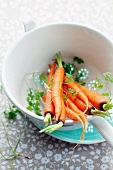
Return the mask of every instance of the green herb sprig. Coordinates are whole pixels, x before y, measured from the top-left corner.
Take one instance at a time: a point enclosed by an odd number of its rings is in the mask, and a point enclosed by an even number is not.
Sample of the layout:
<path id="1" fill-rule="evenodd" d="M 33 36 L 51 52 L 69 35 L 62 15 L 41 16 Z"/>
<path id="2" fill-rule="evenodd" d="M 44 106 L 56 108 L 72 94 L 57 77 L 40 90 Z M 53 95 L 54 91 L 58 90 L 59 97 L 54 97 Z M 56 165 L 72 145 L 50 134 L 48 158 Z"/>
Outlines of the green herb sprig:
<path id="1" fill-rule="evenodd" d="M 34 88 L 30 88 L 29 85 L 28 81 L 27 83 L 26 75 L 25 76 L 25 80 L 26 84 L 28 87 L 27 94 L 27 98 L 26 98 L 28 105 L 26 108 L 27 109 L 34 112 L 36 115 L 41 116 L 42 116 L 40 107 L 41 97 L 43 96 L 44 92 L 39 91 L 38 88 L 37 82 L 35 80 L 35 76 L 36 76 L 39 78 L 37 79 L 44 83 L 48 82 L 47 81 L 47 78 L 45 74 L 44 73 L 40 74 L 38 73 L 40 72 L 32 72 L 34 73 L 27 74 L 27 76 L 30 75 L 31 75 L 32 80 L 34 83 L 36 87 L 34 90 Z"/>
<path id="2" fill-rule="evenodd" d="M 69 93 L 71 94 L 75 97 L 79 92 L 74 92 L 76 91 L 71 88 L 68 88 Z"/>
<path id="3" fill-rule="evenodd" d="M 75 93 L 75 90 L 71 89 L 73 88 L 68 88 L 69 93 L 71 94 Z"/>
<path id="4" fill-rule="evenodd" d="M 104 110 L 106 110 L 106 111 L 113 108 L 113 105 L 111 96 L 112 94 L 110 89 L 109 86 L 110 83 L 113 83 L 113 75 L 109 72 L 105 72 L 107 73 L 103 73 L 104 78 L 105 82 L 101 82 L 101 79 L 99 78 L 96 79 L 97 84 L 96 82 L 95 86 L 98 90 L 102 90 L 102 89 L 107 91 L 103 93 L 102 94 L 102 95 L 108 98 L 108 103 L 103 105 Z"/>
<path id="5" fill-rule="evenodd" d="M 27 124 L 26 120 L 26 116 L 25 119 L 25 120 L 23 124 L 24 124 L 22 129 L 20 133 L 14 146 L 12 146 L 9 140 L 7 129 L 7 128 L 10 123 L 10 121 L 15 119 L 18 114 L 22 114 L 21 113 L 15 106 L 10 103 L 10 101 L 7 102 L 9 102 L 9 106 L 8 109 L 3 112 L 3 113 L 6 117 L 8 121 L 8 124 L 4 125 L 6 124 L 2 121 L 2 117 L 0 114 L 0 117 L 3 128 L 6 140 L 8 144 L 10 150 L 10 154 L 9 156 L 5 156 L 3 152 L 1 151 L 0 150 L 0 154 L 4 160 L 13 160 L 13 161 L 10 165 L 10 170 L 13 170 L 14 164 L 16 160 L 15 158 L 19 157 L 20 156 L 24 157 L 25 159 L 26 157 L 21 155 L 21 154 L 16 151 L 16 149 L 20 141 L 22 135 L 26 128 L 26 122 Z M 0 91 L 1 94 L 2 92 L 4 96 L 5 95 L 3 91 Z"/>
<path id="6" fill-rule="evenodd" d="M 12 170 L 14 166 L 15 160 L 15 158 L 19 157 L 20 156 L 24 157 L 22 155 L 16 151 L 16 149 L 20 141 L 22 135 L 25 130 L 26 126 L 26 118 L 24 124 L 24 125 L 22 129 L 18 138 L 14 147 L 12 146 L 11 146 L 8 135 L 5 124 L 6 123 L 2 122 L 2 126 L 3 126 L 6 139 L 11 152 L 10 156 L 5 156 L 2 152 L 1 150 L 0 153 L 3 159 L 4 157 L 4 160 L 14 160 L 11 164 L 10 166 L 10 170 Z"/>
<path id="7" fill-rule="evenodd" d="M 64 102 L 66 102 L 68 98 L 68 96 L 64 94 L 63 96 Z"/>
<path id="8" fill-rule="evenodd" d="M 14 120 L 17 114 L 21 114 L 20 110 L 18 110 L 14 105 L 10 105 L 9 103 L 9 107 L 8 110 L 5 110 L 4 113 L 8 118 L 8 122 L 10 122 L 13 118 Z"/>
<path id="9" fill-rule="evenodd" d="M 108 91 L 106 93 L 102 93 L 102 95 L 108 97 L 109 100 L 111 100 L 111 91 L 109 87 L 109 83 L 113 83 L 113 75 L 109 72 L 105 72 L 107 73 L 103 73 L 103 77 L 104 75 L 105 82 L 101 82 L 101 79 L 100 78 L 96 78 L 96 82 L 97 82 L 95 85 L 95 86 L 98 90 L 102 90 L 103 88 Z"/>
<path id="10" fill-rule="evenodd" d="M 66 82 L 70 83 L 69 82 L 70 79 L 71 81 L 74 82 L 74 80 L 73 76 L 67 73 L 66 72 L 66 77 L 69 78 L 69 81 L 67 78 Z"/>
<path id="11" fill-rule="evenodd" d="M 27 101 L 28 103 L 27 109 L 31 111 L 34 111 L 36 115 L 37 113 L 38 116 L 42 116 L 40 106 L 39 108 L 41 99 L 42 95 L 43 97 L 44 92 L 41 92 L 37 90 L 35 90 L 31 88 L 29 88 L 28 91 Z"/>

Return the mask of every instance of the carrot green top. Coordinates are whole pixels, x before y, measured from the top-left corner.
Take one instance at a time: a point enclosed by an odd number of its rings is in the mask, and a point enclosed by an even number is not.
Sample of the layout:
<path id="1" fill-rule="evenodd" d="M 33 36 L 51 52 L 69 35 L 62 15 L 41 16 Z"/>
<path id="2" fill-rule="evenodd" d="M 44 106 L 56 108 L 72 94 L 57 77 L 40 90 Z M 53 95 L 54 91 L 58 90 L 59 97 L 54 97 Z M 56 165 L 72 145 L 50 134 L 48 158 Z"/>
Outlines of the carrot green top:
<path id="1" fill-rule="evenodd" d="M 62 63 L 62 59 L 61 54 L 59 51 L 57 54 L 56 52 L 56 56 L 57 62 L 59 66 L 59 67 L 63 67 Z"/>

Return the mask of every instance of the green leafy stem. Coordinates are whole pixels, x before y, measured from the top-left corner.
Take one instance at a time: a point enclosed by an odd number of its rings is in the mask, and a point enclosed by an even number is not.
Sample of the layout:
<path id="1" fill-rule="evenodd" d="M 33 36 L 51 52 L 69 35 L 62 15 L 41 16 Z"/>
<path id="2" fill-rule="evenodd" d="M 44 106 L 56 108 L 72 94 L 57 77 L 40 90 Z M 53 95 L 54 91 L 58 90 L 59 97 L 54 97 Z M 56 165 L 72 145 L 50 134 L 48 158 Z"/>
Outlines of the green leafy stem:
<path id="1" fill-rule="evenodd" d="M 3 124 L 4 131 L 6 138 L 7 141 L 9 146 L 12 153 L 12 156 L 8 157 L 6 157 L 0 150 L 0 153 L 5 160 L 11 160 L 20 155 L 17 151 L 16 153 L 16 149 L 19 143 L 20 139 L 22 135 L 25 130 L 26 126 L 26 123 L 24 123 L 24 127 L 23 127 L 22 131 L 21 131 L 17 141 L 14 147 L 14 149 L 10 144 L 10 143 L 6 129 L 4 122 L 2 122 L 2 126 Z M 26 121 L 26 120 L 25 119 L 25 121 Z"/>
<path id="2" fill-rule="evenodd" d="M 36 115 L 37 113 L 38 116 L 42 116 L 40 106 L 39 108 L 40 104 L 40 102 L 42 95 L 43 97 L 44 92 L 41 92 L 37 90 L 35 90 L 31 88 L 29 88 L 28 91 L 27 101 L 28 103 L 27 109 L 31 111 L 34 111 Z"/>
<path id="3" fill-rule="evenodd" d="M 101 82 L 101 79 L 100 78 L 96 78 L 96 80 L 95 87 L 99 90 L 100 90 L 104 89 L 108 92 L 102 93 L 103 96 L 108 97 L 109 102 L 112 100 L 111 97 L 112 94 L 110 88 L 109 87 L 109 83 L 113 83 L 113 75 L 109 72 L 105 72 L 107 73 L 103 73 L 103 74 L 105 81 L 106 82 Z"/>
<path id="4" fill-rule="evenodd" d="M 18 110 L 13 104 L 12 106 L 9 102 L 9 109 L 4 111 L 4 113 L 8 118 L 8 120 L 9 124 L 11 120 L 15 118 L 17 114 L 21 114 L 20 110 Z"/>
<path id="5" fill-rule="evenodd" d="M 102 111 L 97 109 L 95 110 L 92 109 L 91 112 L 92 116 L 93 115 L 99 116 L 104 118 L 107 117 L 108 117 L 112 120 L 111 114 L 113 114 L 107 111 Z"/>
<path id="6" fill-rule="evenodd" d="M 38 87 L 35 81 L 34 82 L 35 76 L 36 75 L 38 75 L 40 80 L 44 82 L 44 84 L 47 80 L 45 74 L 41 73 L 43 74 L 39 74 L 39 72 L 35 72 L 31 73 L 25 75 L 25 80 L 26 84 L 28 87 L 27 93 L 27 97 L 26 99 L 28 104 L 29 105 L 25 108 L 31 111 L 34 111 L 35 114 L 39 116 L 42 116 L 40 106 L 41 97 L 43 96 L 44 92 L 40 92 L 38 89 Z M 26 75 L 27 76 L 30 75 L 31 75 L 33 81 L 36 87 L 36 89 L 30 88 L 26 79 Z"/>

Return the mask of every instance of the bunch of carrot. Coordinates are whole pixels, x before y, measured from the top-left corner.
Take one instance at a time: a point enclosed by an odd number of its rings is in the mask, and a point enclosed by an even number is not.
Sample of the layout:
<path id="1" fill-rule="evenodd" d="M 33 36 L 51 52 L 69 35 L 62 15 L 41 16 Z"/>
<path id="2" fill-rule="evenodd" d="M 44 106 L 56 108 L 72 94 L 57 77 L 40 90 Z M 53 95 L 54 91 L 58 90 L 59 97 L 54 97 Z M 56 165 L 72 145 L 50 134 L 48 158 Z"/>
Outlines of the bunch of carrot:
<path id="1" fill-rule="evenodd" d="M 97 112 L 105 110 L 103 106 L 108 103 L 108 100 L 100 94 L 85 87 L 70 79 L 70 77 L 66 75 L 65 70 L 63 67 L 62 62 L 62 58 L 60 53 L 56 53 L 56 59 L 51 66 L 49 64 L 50 71 L 48 75 L 48 79 L 47 84 L 46 94 L 44 94 L 43 99 L 45 103 L 44 110 L 44 116 L 45 116 L 44 120 L 45 124 L 47 127 L 39 132 L 46 132 L 50 133 L 62 127 L 65 122 L 66 118 L 67 117 L 75 121 L 79 121 L 81 123 L 82 127 L 82 136 L 83 138 L 85 132 L 87 129 L 88 125 L 87 114 L 92 114 L 95 112 L 95 108 Z M 54 116 L 57 123 L 58 124 L 55 124 L 48 126 L 49 123 L 52 124 L 52 119 Z M 58 66 L 56 69 L 56 64 L 58 64 Z"/>

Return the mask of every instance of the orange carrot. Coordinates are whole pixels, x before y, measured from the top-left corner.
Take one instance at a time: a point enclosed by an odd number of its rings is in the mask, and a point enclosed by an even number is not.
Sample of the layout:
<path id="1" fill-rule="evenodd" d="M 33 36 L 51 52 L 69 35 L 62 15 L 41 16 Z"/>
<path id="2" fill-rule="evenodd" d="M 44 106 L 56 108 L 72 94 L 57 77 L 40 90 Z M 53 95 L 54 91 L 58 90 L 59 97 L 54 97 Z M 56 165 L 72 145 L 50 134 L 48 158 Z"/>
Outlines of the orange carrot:
<path id="1" fill-rule="evenodd" d="M 77 99 L 77 95 L 74 95 L 69 92 L 67 87 L 65 86 L 63 86 L 63 90 L 65 95 L 67 95 L 68 98 L 74 103 L 75 103 L 76 106 L 82 111 L 84 111 L 86 109 L 86 105 L 78 98 Z"/>
<path id="2" fill-rule="evenodd" d="M 64 125 L 66 118 L 66 111 L 63 97 L 63 89 L 61 95 L 62 105 L 62 109 L 61 114 L 59 120 L 59 121 L 63 122 Z"/>
<path id="3" fill-rule="evenodd" d="M 78 115 L 79 115 L 82 120 L 83 121 L 85 125 L 85 129 L 87 129 L 88 125 L 88 121 L 85 114 L 75 105 L 72 101 L 68 98 L 65 103 L 66 103 L 67 107 L 68 107 Z"/>
<path id="4" fill-rule="evenodd" d="M 63 91 L 64 94 L 68 96 L 69 99 L 74 102 L 74 101 L 76 97 L 77 96 L 72 95 L 68 90 L 66 86 L 63 85 L 62 87 Z"/>
<path id="5" fill-rule="evenodd" d="M 54 117 L 55 111 L 54 110 L 54 106 L 52 100 L 52 96 L 51 87 L 48 87 L 50 88 L 46 90 L 46 99 L 44 107 L 44 112 L 45 118 L 44 119 L 45 125 L 48 125 L 48 122 L 52 123 L 52 122 L 51 118 Z M 48 85 L 49 86 L 53 79 L 52 78 L 53 74 L 54 75 L 56 64 L 56 59 L 53 64 L 51 66 L 50 73 L 49 71 L 48 78 L 48 83 L 47 81 Z"/>
<path id="6" fill-rule="evenodd" d="M 62 121 L 64 123 L 66 118 L 66 114 L 65 111 L 66 113 L 65 108 L 64 101 L 62 99 L 62 110 L 59 121 Z M 46 95 L 45 93 L 42 97 L 42 98 L 45 103 L 46 99 Z M 54 110 L 51 114 L 54 116 L 52 113 L 54 113 Z M 61 95 L 61 97 L 62 97 L 62 96 Z M 52 109 L 51 108 L 51 110 L 52 110 Z M 47 111 L 46 110 L 46 112 L 47 112 Z"/>
<path id="7" fill-rule="evenodd" d="M 46 102 L 46 94 L 47 93 L 43 94 L 42 98 L 43 102 Z"/>
<path id="8" fill-rule="evenodd" d="M 66 111 L 64 103 L 62 103 L 62 111 L 60 116 L 59 121 L 63 121 L 61 122 L 65 123 L 66 117 Z"/>
<path id="9" fill-rule="evenodd" d="M 56 59 L 53 64 L 51 66 L 50 71 L 48 77 L 48 83 L 47 81 L 48 85 L 53 81 L 53 76 L 55 72 L 55 68 L 57 63 Z"/>
<path id="10" fill-rule="evenodd" d="M 50 86 L 49 90 L 47 89 L 46 95 L 46 99 L 44 109 L 44 113 L 45 115 L 48 111 L 49 112 L 53 115 L 53 113 L 52 113 L 54 110 L 53 106 L 54 108 L 52 101 L 51 88 Z M 48 86 L 52 81 L 51 75 L 52 76 L 53 76 L 55 71 L 56 64 L 56 62 L 57 64 L 56 59 L 52 65 L 51 64 L 51 69 L 48 76 L 48 81 L 47 79 Z"/>
<path id="11" fill-rule="evenodd" d="M 59 117 L 58 118 L 58 123 L 56 124 L 51 125 L 41 130 L 40 133 L 44 132 L 51 133 L 56 130 L 59 130 L 63 125 L 65 121 L 66 117 L 66 109 L 64 104 L 62 90 L 61 91 L 60 97 L 61 105 L 61 112 Z"/>
<path id="12" fill-rule="evenodd" d="M 82 127 L 82 133 L 81 137 L 83 140 L 84 134 L 85 131 L 84 130 L 84 124 L 82 120 L 78 114 L 75 113 L 77 112 L 75 112 L 69 108 L 67 106 L 66 108 L 66 116 L 71 119 L 75 121 L 79 121 L 81 123 Z"/>
<path id="13" fill-rule="evenodd" d="M 80 110 L 84 112 L 85 108 L 86 110 L 86 105 L 79 99 L 76 97 L 74 101 L 74 103 Z M 88 103 L 88 111 L 89 109 L 89 101 Z M 87 112 L 86 111 L 86 113 L 87 113 Z"/>
<path id="14" fill-rule="evenodd" d="M 66 78 L 65 82 L 67 87 L 72 88 L 76 93 L 77 91 L 77 97 L 81 100 L 86 104 L 86 108 L 84 112 L 85 113 L 88 109 L 88 98 L 86 96 L 76 83 L 72 81 L 67 77 Z M 66 79 L 68 82 L 69 83 L 66 83 Z"/>
<path id="15" fill-rule="evenodd" d="M 77 114 L 69 108 L 68 107 L 64 107 L 63 109 L 62 107 L 62 111 L 59 118 L 60 122 L 56 124 L 52 125 L 49 126 L 45 128 L 38 132 L 41 132 L 39 133 L 45 132 L 50 133 L 56 130 L 59 130 L 63 125 L 65 120 L 65 116 L 64 116 L 66 113 L 66 116 L 75 121 L 79 121 L 82 125 L 82 132 L 81 139 L 83 139 L 84 135 L 84 131 L 85 133 L 84 128 L 84 124 L 82 120 L 78 114 Z"/>
<path id="16" fill-rule="evenodd" d="M 80 110 L 84 112 L 86 108 L 86 106 L 81 100 L 76 97 L 74 101 L 74 103 Z M 86 114 L 91 114 L 91 110 L 93 109 L 94 111 L 94 107 L 89 101 L 88 103 L 88 111 L 87 109 Z"/>
<path id="17" fill-rule="evenodd" d="M 66 94 L 71 101 L 82 111 L 84 112 L 86 108 L 86 104 L 77 97 L 77 95 L 74 95 L 69 92 L 67 87 L 65 86 L 63 86 L 63 90 L 64 94 Z M 94 108 L 88 101 L 88 109 L 86 113 L 87 114 L 89 114 L 92 108 L 93 110 Z"/>
<path id="18" fill-rule="evenodd" d="M 83 122 L 79 115 L 77 114 L 75 113 L 77 112 L 75 112 L 66 106 L 65 109 L 66 107 L 66 116 L 71 119 L 75 121 L 78 121 L 82 123 L 82 124 L 84 128 Z"/>
<path id="19" fill-rule="evenodd" d="M 48 91 L 46 97 L 46 99 L 44 107 L 44 115 L 47 115 L 45 114 L 50 113 L 53 118 L 54 116 L 54 106 L 52 102 L 52 100 L 51 91 Z"/>
<path id="20" fill-rule="evenodd" d="M 104 96 L 103 96 L 97 92 L 93 91 L 94 90 L 89 90 L 89 89 L 77 83 L 76 83 L 79 87 L 85 94 L 87 97 L 89 101 L 96 109 L 103 110 L 103 105 L 109 102 L 108 101 Z"/>
<path id="21" fill-rule="evenodd" d="M 55 108 L 55 111 L 56 121 L 58 121 L 61 113 L 62 111 L 62 101 L 61 99 L 62 85 L 64 77 L 64 71 L 65 71 L 62 65 L 62 60 L 60 54 L 57 54 L 57 61 L 59 66 L 55 71 L 54 78 L 53 78 L 52 93 L 52 100 L 54 104 Z"/>
<path id="22" fill-rule="evenodd" d="M 82 111 L 84 111 L 86 109 L 86 105 L 79 99 L 76 97 L 74 101 L 75 105 Z"/>
<path id="23" fill-rule="evenodd" d="M 71 101 L 68 97 L 65 103 L 67 106 L 68 107 L 72 110 L 74 111 L 79 115 L 83 114 L 81 115 L 85 114 Z"/>

